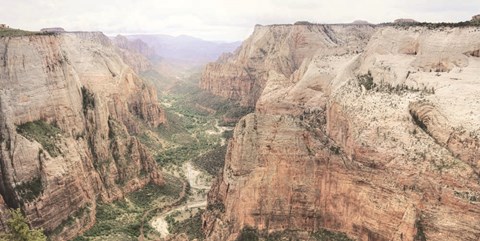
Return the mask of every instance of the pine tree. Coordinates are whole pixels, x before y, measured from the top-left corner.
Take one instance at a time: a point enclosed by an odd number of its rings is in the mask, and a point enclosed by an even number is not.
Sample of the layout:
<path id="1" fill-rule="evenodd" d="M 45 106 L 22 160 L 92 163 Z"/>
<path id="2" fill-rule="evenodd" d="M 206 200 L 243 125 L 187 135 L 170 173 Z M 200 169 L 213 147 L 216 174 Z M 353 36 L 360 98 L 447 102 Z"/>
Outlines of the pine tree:
<path id="1" fill-rule="evenodd" d="M 41 229 L 31 229 L 28 224 L 26 219 L 21 212 L 19 208 L 14 210 L 10 210 L 10 214 L 11 218 L 6 222 L 8 229 L 8 233 L 0 233 L 0 241 L 45 241 L 47 240 Z"/>

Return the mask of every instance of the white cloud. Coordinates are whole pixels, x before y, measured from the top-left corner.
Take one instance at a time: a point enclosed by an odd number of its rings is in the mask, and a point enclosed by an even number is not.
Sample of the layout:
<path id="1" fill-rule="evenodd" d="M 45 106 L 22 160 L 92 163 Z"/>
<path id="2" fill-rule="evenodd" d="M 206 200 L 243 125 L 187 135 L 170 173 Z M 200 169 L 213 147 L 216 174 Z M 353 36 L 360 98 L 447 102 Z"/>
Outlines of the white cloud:
<path id="1" fill-rule="evenodd" d="M 480 9 L 480 1 L 474 0 L 453 1 L 449 0 L 355 0 L 242 0 L 171 0 L 167 1 L 151 0 L 120 0 L 116 1 L 82 0 L 0 0 L 0 21 L 15 27 L 31 30 L 37 30 L 44 27 L 61 26 L 68 30 L 88 30 L 103 31 L 109 34 L 122 33 L 146 33 L 185 34 L 201 37 L 206 39 L 225 40 L 238 40 L 246 38 L 255 24 L 292 23 L 299 20 L 323 23 L 350 22 L 357 19 L 363 19 L 375 23 L 391 21 L 401 17 L 412 18 L 422 21 L 458 21 L 467 20 Z"/>

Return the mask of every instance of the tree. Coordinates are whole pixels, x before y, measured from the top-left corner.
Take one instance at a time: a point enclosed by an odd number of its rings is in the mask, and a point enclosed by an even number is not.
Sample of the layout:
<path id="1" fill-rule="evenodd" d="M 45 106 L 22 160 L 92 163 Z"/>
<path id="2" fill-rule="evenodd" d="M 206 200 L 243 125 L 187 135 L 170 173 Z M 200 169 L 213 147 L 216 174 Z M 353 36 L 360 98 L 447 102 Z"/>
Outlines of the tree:
<path id="1" fill-rule="evenodd" d="M 26 219 L 21 212 L 19 208 L 14 210 L 10 210 L 10 219 L 6 223 L 8 229 L 7 233 L 0 233 L 0 241 L 46 241 L 47 239 L 43 233 L 43 229 L 38 229 L 30 228 L 28 224 Z"/>

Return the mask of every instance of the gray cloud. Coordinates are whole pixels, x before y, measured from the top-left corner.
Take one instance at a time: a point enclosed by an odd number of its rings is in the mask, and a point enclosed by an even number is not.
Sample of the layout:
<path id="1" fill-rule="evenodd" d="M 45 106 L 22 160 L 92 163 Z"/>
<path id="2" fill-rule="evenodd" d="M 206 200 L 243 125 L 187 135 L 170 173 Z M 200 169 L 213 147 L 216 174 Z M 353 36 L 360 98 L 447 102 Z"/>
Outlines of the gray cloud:
<path id="1" fill-rule="evenodd" d="M 480 1 L 474 0 L 453 1 L 449 0 L 365 0 L 361 1 L 341 0 L 239 0 L 176 0 L 172 1 L 144 0 L 140 1 L 132 0 L 103 1 L 95 0 L 0 0 L 0 21 L 15 27 L 31 30 L 37 30 L 44 27 L 61 26 L 68 30 L 103 31 L 108 34 L 125 33 L 161 33 L 177 35 L 186 34 L 214 40 L 238 40 L 246 38 L 256 24 L 290 23 L 300 20 L 322 23 L 350 22 L 357 19 L 363 19 L 375 23 L 391 21 L 401 17 L 412 18 L 422 21 L 460 21 L 467 20 L 480 9 Z"/>

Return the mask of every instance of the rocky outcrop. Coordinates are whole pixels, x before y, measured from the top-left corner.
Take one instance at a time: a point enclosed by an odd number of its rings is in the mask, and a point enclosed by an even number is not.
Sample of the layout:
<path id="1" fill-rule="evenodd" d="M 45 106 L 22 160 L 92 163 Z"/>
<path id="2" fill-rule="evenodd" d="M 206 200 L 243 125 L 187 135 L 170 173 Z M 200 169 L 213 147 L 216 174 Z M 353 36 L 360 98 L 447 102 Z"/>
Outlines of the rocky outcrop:
<path id="1" fill-rule="evenodd" d="M 374 30 L 374 26 L 328 25 L 306 24 L 297 24 L 292 25 L 256 26 L 254 32 L 235 53 L 229 56 L 225 55 L 219 58 L 217 62 L 208 64 L 203 73 L 200 84 L 203 89 L 238 102 L 244 106 L 254 106 L 261 94 L 273 72 L 288 80 L 301 66 L 305 59 L 310 59 L 320 50 L 334 53 L 339 46 L 345 47 L 337 54 L 359 53 Z"/>
<path id="2" fill-rule="evenodd" d="M 65 29 L 64 29 L 60 27 L 53 27 L 49 28 L 43 28 L 39 31 L 41 32 L 46 33 L 60 33 L 65 32 Z"/>
<path id="3" fill-rule="evenodd" d="M 480 21 L 480 14 L 473 16 L 471 21 Z"/>
<path id="4" fill-rule="evenodd" d="M 129 40 L 124 36 L 118 35 L 112 39 L 113 43 L 118 47 L 120 54 L 125 63 L 126 63 L 133 68 L 135 72 L 140 73 L 152 69 L 152 66 L 149 60 L 155 58 L 156 54 L 154 49 L 148 46 L 146 43 L 139 39 L 133 40 Z"/>
<path id="5" fill-rule="evenodd" d="M 359 25 L 365 25 L 372 24 L 365 20 L 356 20 L 354 21 L 350 24 Z"/>
<path id="6" fill-rule="evenodd" d="M 33 226 L 44 228 L 53 240 L 67 240 L 92 226 L 95 222 L 96 202 L 110 202 L 150 182 L 162 184 L 162 178 L 153 159 L 133 134 L 143 125 L 157 126 L 165 122 L 164 114 L 157 103 L 155 90 L 145 84 L 118 54 L 118 50 L 104 34 L 80 32 L 59 34 L 0 38 L 0 193 L 9 208 L 21 207 Z"/>
<path id="7" fill-rule="evenodd" d="M 264 86 L 257 100 L 255 113 L 246 116 L 238 123 L 228 149 L 224 170 L 209 194 L 209 206 L 204 216 L 204 230 L 210 240 L 234 240 L 244 227 L 251 227 L 268 232 L 287 230 L 315 231 L 323 228 L 344 232 L 356 240 L 478 240 L 480 236 L 480 224 L 477 219 L 480 212 L 480 186 L 478 182 L 480 119 L 475 110 L 480 109 L 480 80 L 476 71 L 480 66 L 480 59 L 468 53 L 477 50 L 480 43 L 480 32 L 468 27 L 435 29 L 393 26 L 377 28 L 370 39 L 357 38 L 363 30 L 365 36 L 370 36 L 370 30 L 356 27 L 345 27 L 344 37 L 353 32 L 350 44 L 317 45 L 308 51 L 316 53 L 302 59 L 290 75 L 286 75 L 281 68 L 271 68 L 263 81 Z M 206 78 L 210 76 L 226 76 L 225 71 L 235 63 L 243 61 L 245 66 L 253 66 L 251 72 L 264 71 L 264 65 L 237 53 L 226 64 L 217 63 L 206 69 L 222 72 L 205 73 L 204 78 L 221 81 L 225 78 Z M 206 85 L 221 88 L 213 93 L 224 94 L 230 90 L 230 85 L 219 82 Z M 282 40 L 269 43 L 271 50 L 282 44 Z M 243 91 L 250 96 L 241 98 L 256 98 L 254 92 Z M 256 82 L 265 76 L 257 75 L 250 82 Z M 329 39 L 343 39 L 332 33 Z M 275 31 L 279 26 L 266 27 Z M 299 26 L 284 26 L 293 30 Z M 250 44 L 255 34 L 244 45 Z M 352 46 L 359 51 L 351 51 Z"/>
<path id="8" fill-rule="evenodd" d="M 403 18 L 399 19 L 394 20 L 394 23 L 399 24 L 413 23 L 417 23 L 417 21 L 413 19 Z"/>

